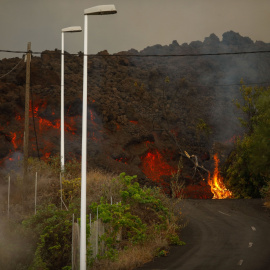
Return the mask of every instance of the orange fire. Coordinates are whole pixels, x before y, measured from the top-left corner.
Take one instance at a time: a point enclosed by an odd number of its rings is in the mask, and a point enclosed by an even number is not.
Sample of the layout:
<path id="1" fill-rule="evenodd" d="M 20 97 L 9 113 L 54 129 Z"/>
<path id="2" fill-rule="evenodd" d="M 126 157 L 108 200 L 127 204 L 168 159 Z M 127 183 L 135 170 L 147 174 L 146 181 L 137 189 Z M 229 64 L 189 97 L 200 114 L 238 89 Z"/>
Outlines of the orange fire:
<path id="1" fill-rule="evenodd" d="M 219 167 L 219 162 L 218 155 L 216 154 L 214 155 L 215 167 L 214 173 L 212 177 L 212 179 L 209 173 L 208 184 L 209 184 L 211 188 L 211 192 L 214 194 L 213 199 L 220 199 L 231 198 L 232 196 L 232 192 L 225 187 L 222 177 L 220 175 L 218 165 Z"/>

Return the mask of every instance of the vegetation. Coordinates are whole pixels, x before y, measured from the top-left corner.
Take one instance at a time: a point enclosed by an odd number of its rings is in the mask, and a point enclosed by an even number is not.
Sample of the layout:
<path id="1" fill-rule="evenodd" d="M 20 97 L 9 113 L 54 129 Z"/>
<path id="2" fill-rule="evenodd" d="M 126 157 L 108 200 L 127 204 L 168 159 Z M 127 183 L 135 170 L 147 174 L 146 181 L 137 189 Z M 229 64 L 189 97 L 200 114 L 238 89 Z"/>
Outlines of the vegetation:
<path id="1" fill-rule="evenodd" d="M 158 188 L 141 187 L 136 180 L 136 176 L 129 176 L 123 173 L 118 176 L 107 173 L 91 170 L 87 176 L 87 203 L 88 207 L 87 214 L 87 254 L 88 266 L 92 269 L 132 269 L 150 260 L 155 256 L 165 256 L 168 252 L 170 244 L 179 245 L 185 244 L 179 239 L 180 225 L 180 214 L 176 207 L 177 199 L 172 199 L 168 197 Z M 38 161 L 30 158 L 30 175 L 39 170 L 39 184 L 38 189 L 43 191 L 38 197 L 38 206 L 37 213 L 25 211 L 23 217 L 23 225 L 22 229 L 25 235 L 31 235 L 31 250 L 34 255 L 30 256 L 28 251 L 28 259 L 24 269 L 66 269 L 71 269 L 72 259 L 72 234 L 73 220 L 80 222 L 80 179 L 76 172 L 80 164 L 75 162 L 66 165 L 66 170 L 62 175 L 62 190 L 60 190 L 59 171 L 59 158 L 55 157 L 47 163 Z M 89 219 L 91 214 L 92 223 L 97 220 L 97 211 L 99 220 L 104 224 L 105 230 L 104 234 L 99 237 L 100 246 L 104 245 L 104 252 L 100 251 L 98 255 L 94 255 L 92 243 L 89 239 L 91 233 Z M 27 201 L 33 194 L 31 185 L 29 185 L 29 193 L 25 204 L 32 203 Z M 59 201 L 62 193 L 63 202 Z M 177 188 L 175 182 L 173 188 Z"/>
<path id="2" fill-rule="evenodd" d="M 244 118 L 239 119 L 242 125 L 246 127 L 246 133 L 242 139 L 238 138 L 234 149 L 229 157 L 225 170 L 227 181 L 227 185 L 237 198 L 247 198 L 264 196 L 270 198 L 270 191 L 269 187 L 270 177 L 270 143 L 269 139 L 270 135 L 270 87 L 266 88 L 260 87 L 248 87 L 243 85 L 240 89 L 243 98 L 243 102 L 235 101 L 236 106 L 244 112 Z"/>

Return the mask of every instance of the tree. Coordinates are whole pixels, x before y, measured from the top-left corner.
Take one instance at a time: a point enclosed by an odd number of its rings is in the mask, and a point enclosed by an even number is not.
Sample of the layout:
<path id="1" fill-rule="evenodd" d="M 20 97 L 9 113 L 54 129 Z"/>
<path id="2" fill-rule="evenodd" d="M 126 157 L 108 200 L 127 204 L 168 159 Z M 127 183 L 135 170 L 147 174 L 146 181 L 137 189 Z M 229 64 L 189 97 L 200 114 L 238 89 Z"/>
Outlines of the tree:
<path id="1" fill-rule="evenodd" d="M 235 101 L 236 106 L 243 111 L 245 115 L 245 119 L 239 119 L 243 126 L 247 127 L 246 135 L 241 139 L 237 140 L 235 147 L 228 159 L 225 166 L 225 170 L 228 187 L 232 190 L 237 197 L 260 197 L 260 190 L 265 187 L 270 180 L 270 140 L 270 87 L 266 88 L 260 87 L 247 87 L 243 85 L 240 89 L 243 98 L 243 102 Z"/>
<path id="2" fill-rule="evenodd" d="M 242 85 L 240 89 L 240 92 L 242 97 L 242 101 L 236 100 L 234 100 L 234 103 L 238 109 L 240 109 L 245 114 L 245 118 L 239 118 L 240 123 L 245 127 L 247 128 L 247 133 L 250 134 L 253 132 L 253 127 L 257 112 L 256 103 L 258 99 L 264 91 L 264 87 L 256 87 L 254 88 L 243 85 L 243 81 L 241 81 Z"/>
<path id="3" fill-rule="evenodd" d="M 254 126 L 254 130 L 250 137 L 251 141 L 251 145 L 250 146 L 251 150 L 251 154 L 250 158 L 251 162 L 251 167 L 253 172 L 259 174 L 263 177 L 268 181 L 270 178 L 270 87 L 261 94 L 256 103 L 257 114 L 254 118 L 255 125 Z"/>

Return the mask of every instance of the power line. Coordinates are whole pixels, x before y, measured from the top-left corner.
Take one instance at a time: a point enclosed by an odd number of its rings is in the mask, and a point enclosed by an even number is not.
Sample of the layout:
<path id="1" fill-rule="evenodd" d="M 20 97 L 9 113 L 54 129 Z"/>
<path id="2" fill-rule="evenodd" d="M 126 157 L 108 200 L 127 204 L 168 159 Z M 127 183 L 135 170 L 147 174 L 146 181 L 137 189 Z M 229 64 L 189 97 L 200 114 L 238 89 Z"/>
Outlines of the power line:
<path id="1" fill-rule="evenodd" d="M 91 54 L 87 54 L 87 56 L 98 57 L 188 57 L 205 56 L 209 56 L 230 55 L 251 54 L 266 53 L 270 53 L 270 51 L 245 51 L 243 52 L 233 52 L 213 53 L 191 54 L 177 54 L 179 55 L 174 54 L 155 55 L 136 55 L 125 54 L 101 55 L 99 54 L 95 55 Z M 208 85 L 195 85 L 191 84 L 188 86 L 193 87 L 219 87 L 236 86 L 240 86 L 243 84 L 239 83 L 234 83 L 232 84 Z M 35 54 L 62 54 L 60 51 L 54 51 L 34 52 L 30 51 L 30 53 Z M 0 52 L 15 53 L 29 53 L 26 51 L 20 51 L 4 50 L 0 50 Z M 270 84 L 270 82 L 254 82 L 250 83 L 245 83 L 245 85 L 253 85 Z M 14 68 L 4 75 L 0 77 L 0 79 L 4 77 L 10 73 L 22 62 L 23 58 L 19 61 L 19 62 Z M 63 54 L 68 55 L 85 55 L 82 53 L 72 54 L 65 52 Z"/>
<path id="2" fill-rule="evenodd" d="M 22 58 L 10 71 L 0 77 L 0 79 L 1 79 L 6 76 L 18 67 L 18 66 L 22 61 L 24 57 L 22 57 Z"/>
<path id="3" fill-rule="evenodd" d="M 98 54 L 87 54 L 87 56 L 94 57 L 139 57 L 143 58 L 146 57 L 190 57 L 207 56 L 211 56 L 232 55 L 238 55 L 251 54 L 270 53 L 270 51 L 268 50 L 261 50 L 259 51 L 250 51 L 234 52 L 230 52 L 210 53 L 201 53 L 197 54 L 193 53 L 187 54 L 108 54 L 104 55 Z M 62 53 L 59 51 L 38 52 L 30 51 L 33 54 L 57 54 L 61 55 Z M 22 53 L 24 54 L 28 52 L 24 51 L 0 50 L 0 52 L 11 53 Z M 75 53 L 73 54 L 65 52 L 62 54 L 67 55 L 71 55 L 84 56 L 84 54 L 82 53 Z"/>

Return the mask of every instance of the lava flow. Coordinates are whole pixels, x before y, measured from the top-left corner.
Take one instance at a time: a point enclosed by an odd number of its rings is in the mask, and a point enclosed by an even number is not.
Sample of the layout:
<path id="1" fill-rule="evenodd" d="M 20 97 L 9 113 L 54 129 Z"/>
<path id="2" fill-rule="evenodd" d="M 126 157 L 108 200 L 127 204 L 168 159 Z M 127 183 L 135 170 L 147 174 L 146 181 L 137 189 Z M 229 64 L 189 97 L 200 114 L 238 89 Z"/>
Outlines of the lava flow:
<path id="1" fill-rule="evenodd" d="M 145 156 L 141 158 L 142 163 L 141 168 L 144 174 L 150 179 L 163 185 L 167 185 L 166 184 L 162 178 L 165 176 L 170 176 L 174 173 L 176 173 L 176 169 L 169 165 L 165 160 L 160 152 L 156 149 L 148 152 Z"/>
<path id="2" fill-rule="evenodd" d="M 29 130 L 29 148 L 31 148 L 32 153 L 37 152 L 37 149 L 39 148 L 42 158 L 46 159 L 50 157 L 55 151 L 55 143 L 50 143 L 47 136 L 43 135 L 49 133 L 50 138 L 60 137 L 60 126 L 61 122 L 60 118 L 57 118 L 55 114 L 55 110 L 51 108 L 49 110 L 47 107 L 47 101 L 40 99 L 35 106 L 32 106 L 32 102 L 30 102 L 29 107 L 29 118 L 35 119 L 35 127 L 30 120 Z M 24 117 L 18 113 L 16 113 L 15 118 L 17 125 L 17 131 L 10 131 L 6 136 L 8 140 L 12 143 L 14 149 L 10 149 L 10 154 L 4 159 L 11 161 L 15 159 L 11 156 L 13 152 L 22 150 L 23 146 L 23 142 L 24 132 L 23 127 L 24 121 Z M 69 108 L 65 117 L 64 128 L 67 135 L 67 140 L 75 140 L 74 134 L 78 136 L 77 132 L 78 121 L 81 122 L 81 115 L 69 116 Z M 90 121 L 89 121 L 91 132 L 89 130 L 88 135 L 92 141 L 97 142 L 101 141 L 101 134 L 102 132 L 96 120 L 96 115 L 94 111 L 89 108 Z M 38 140 L 38 148 L 37 147 L 36 140 Z M 0 127 L 0 131 L 4 129 Z M 6 125 L 9 125 L 9 121 Z"/>
<path id="3" fill-rule="evenodd" d="M 220 176 L 219 169 L 218 167 L 219 163 L 218 155 L 216 154 L 214 155 L 215 167 L 214 173 L 212 177 L 212 179 L 209 173 L 208 184 L 209 184 L 211 188 L 211 192 L 214 194 L 213 199 L 220 199 L 231 198 L 232 196 L 232 192 L 225 187 L 222 177 Z"/>

